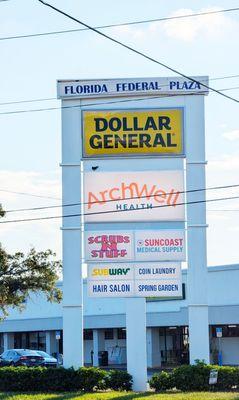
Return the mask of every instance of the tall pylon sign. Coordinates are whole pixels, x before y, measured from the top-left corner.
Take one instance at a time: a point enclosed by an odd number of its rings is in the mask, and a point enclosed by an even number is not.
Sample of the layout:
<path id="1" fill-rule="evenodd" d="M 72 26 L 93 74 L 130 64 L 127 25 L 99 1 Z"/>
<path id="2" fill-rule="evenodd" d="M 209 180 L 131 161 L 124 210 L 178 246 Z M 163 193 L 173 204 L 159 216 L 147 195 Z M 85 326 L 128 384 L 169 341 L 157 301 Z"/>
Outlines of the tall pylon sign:
<path id="1" fill-rule="evenodd" d="M 204 97 L 208 92 L 204 85 L 208 85 L 208 77 L 202 76 L 186 80 L 180 77 L 58 81 L 58 98 L 62 99 L 62 169 L 63 205 L 69 205 L 63 208 L 63 261 L 64 283 L 63 318 L 63 338 L 64 366 L 69 367 L 79 367 L 83 365 L 83 317 L 84 309 L 82 289 L 82 265 L 84 261 L 88 265 L 87 295 L 97 302 L 97 298 L 125 298 L 126 310 L 127 369 L 133 377 L 133 390 L 144 391 L 147 387 L 147 357 L 146 350 L 147 300 L 152 297 L 160 299 L 182 299 L 181 263 L 185 261 L 188 268 L 186 291 L 188 303 L 188 320 L 190 340 L 190 363 L 200 358 L 209 363 L 206 238 L 205 185 L 205 152 Z"/>

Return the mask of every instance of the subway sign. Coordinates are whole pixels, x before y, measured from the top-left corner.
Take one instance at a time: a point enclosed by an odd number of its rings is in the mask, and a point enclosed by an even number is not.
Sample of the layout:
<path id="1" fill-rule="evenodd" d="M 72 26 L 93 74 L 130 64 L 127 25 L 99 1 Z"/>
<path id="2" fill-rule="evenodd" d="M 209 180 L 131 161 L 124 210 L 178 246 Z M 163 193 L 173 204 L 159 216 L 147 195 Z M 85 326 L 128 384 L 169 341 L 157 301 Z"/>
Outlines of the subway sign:
<path id="1" fill-rule="evenodd" d="M 156 109 L 132 110 L 82 111 L 83 131 L 83 157 L 87 158 L 96 157 L 115 157 L 119 156 L 148 155 L 152 156 L 167 155 L 183 155 L 183 108 L 175 108 L 173 109 Z"/>
<path id="2" fill-rule="evenodd" d="M 107 264 L 88 265 L 88 272 L 87 277 L 88 295 L 91 297 L 158 297 L 167 298 L 182 297 L 182 288 L 181 263 L 158 263 L 150 263 Z"/>

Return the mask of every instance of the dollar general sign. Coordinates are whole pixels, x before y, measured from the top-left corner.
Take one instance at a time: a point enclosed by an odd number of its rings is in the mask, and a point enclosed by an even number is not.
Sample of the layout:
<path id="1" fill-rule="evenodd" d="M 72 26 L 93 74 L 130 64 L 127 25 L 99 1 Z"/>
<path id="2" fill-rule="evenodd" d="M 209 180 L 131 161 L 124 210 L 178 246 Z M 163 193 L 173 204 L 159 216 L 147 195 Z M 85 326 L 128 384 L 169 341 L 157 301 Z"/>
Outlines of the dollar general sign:
<path id="1" fill-rule="evenodd" d="M 175 109 L 140 110 L 108 111 L 83 111 L 84 157 L 92 157 L 128 155 L 179 155 L 183 153 L 183 110 L 179 108 Z"/>

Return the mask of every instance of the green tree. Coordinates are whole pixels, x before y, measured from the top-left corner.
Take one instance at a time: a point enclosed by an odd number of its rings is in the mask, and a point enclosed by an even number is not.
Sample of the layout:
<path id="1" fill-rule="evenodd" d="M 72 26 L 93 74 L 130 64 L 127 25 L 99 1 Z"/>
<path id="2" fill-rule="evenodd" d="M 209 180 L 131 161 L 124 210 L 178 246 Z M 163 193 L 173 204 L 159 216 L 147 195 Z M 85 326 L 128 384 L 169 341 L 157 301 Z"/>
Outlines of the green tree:
<path id="1" fill-rule="evenodd" d="M 62 298 L 62 293 L 60 289 L 55 286 L 61 269 L 61 262 L 54 260 L 55 254 L 50 250 L 37 252 L 33 247 L 26 256 L 21 252 L 16 252 L 15 254 L 11 255 L 6 252 L 0 243 L 0 309 L 3 317 L 7 315 L 8 307 L 16 307 L 23 310 L 26 301 L 31 293 L 44 292 L 48 301 L 54 301 L 59 302 Z M 5 214 L 4 211 L 0 204 L 0 215 L 2 218 Z"/>

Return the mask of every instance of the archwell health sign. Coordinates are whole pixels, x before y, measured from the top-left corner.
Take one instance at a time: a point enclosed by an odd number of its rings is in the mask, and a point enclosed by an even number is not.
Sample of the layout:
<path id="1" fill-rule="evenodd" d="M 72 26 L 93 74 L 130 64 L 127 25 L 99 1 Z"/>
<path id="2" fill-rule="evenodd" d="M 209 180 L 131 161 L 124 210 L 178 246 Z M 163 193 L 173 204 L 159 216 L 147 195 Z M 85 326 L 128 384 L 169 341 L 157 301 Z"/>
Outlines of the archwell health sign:
<path id="1" fill-rule="evenodd" d="M 173 170 L 159 171 L 155 170 L 153 171 L 89 172 L 84 173 L 84 208 L 85 222 L 103 222 L 128 221 L 132 222 L 139 221 L 184 221 L 185 216 L 184 211 L 184 172 L 181 170 Z"/>
<path id="2" fill-rule="evenodd" d="M 183 151 L 183 108 L 175 108 L 173 109 L 154 109 L 132 110 L 104 110 L 100 111 L 96 110 L 86 111 L 82 111 L 83 129 L 83 156 L 87 158 L 98 157 L 109 157 L 143 155 L 181 155 Z"/>

